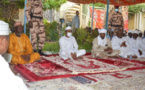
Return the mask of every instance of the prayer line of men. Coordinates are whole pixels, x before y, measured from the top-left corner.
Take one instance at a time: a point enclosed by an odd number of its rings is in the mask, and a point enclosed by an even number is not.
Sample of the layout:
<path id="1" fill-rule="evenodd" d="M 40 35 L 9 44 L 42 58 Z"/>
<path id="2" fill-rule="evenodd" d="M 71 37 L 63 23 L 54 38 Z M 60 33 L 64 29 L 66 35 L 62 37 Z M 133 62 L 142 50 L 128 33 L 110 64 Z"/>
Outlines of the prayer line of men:
<path id="1" fill-rule="evenodd" d="M 128 31 L 128 36 L 124 37 L 123 36 L 123 32 L 124 31 L 120 30 L 117 32 L 117 36 L 114 36 L 110 42 L 110 40 L 106 35 L 107 30 L 106 30 L 102 28 L 98 30 L 99 34 L 93 41 L 92 52 L 91 52 L 93 57 L 98 58 L 121 58 L 119 57 L 128 58 L 138 58 L 145 57 L 145 49 L 143 45 L 142 41 L 138 36 L 139 31 L 135 30 L 136 31 Z M 33 54 L 33 51 L 32 46 L 28 37 L 23 32 L 22 24 L 20 22 L 16 22 L 14 26 L 15 27 L 15 31 L 12 35 L 11 33 L 9 43 L 8 53 L 12 54 L 12 57 L 11 64 L 22 64 L 31 63 L 40 59 L 40 57 L 39 53 L 35 52 Z M 59 56 L 65 60 L 68 59 L 72 60 L 74 59 L 83 58 L 82 56 L 86 54 L 86 50 L 82 49 L 83 50 L 78 50 L 78 45 L 76 40 L 75 37 L 72 36 L 72 29 L 69 25 L 65 30 L 65 36 L 62 36 L 59 41 L 60 49 Z"/>
<path id="2" fill-rule="evenodd" d="M 110 37 L 108 38 L 106 34 L 107 30 L 106 30 L 102 28 L 98 30 L 99 34 L 93 41 L 92 51 L 91 52 L 93 57 L 98 58 L 131 58 L 129 59 L 136 58 L 140 58 L 145 57 L 145 48 L 142 39 L 138 37 L 139 31 L 135 30 L 129 30 L 128 32 L 128 36 L 124 36 L 124 34 L 122 30 L 120 30 L 118 31 L 116 36 Z M 66 35 L 60 38 L 59 42 L 60 46 L 60 52 L 59 54 L 61 58 L 66 59 L 70 59 L 72 60 L 78 58 L 82 58 L 82 56 L 86 54 L 86 52 L 83 48 L 82 50 L 78 50 L 78 45 L 75 39 L 72 35 L 72 32 L 71 27 L 68 26 L 65 30 L 66 30 Z M 145 38 L 144 41 L 145 43 Z"/>

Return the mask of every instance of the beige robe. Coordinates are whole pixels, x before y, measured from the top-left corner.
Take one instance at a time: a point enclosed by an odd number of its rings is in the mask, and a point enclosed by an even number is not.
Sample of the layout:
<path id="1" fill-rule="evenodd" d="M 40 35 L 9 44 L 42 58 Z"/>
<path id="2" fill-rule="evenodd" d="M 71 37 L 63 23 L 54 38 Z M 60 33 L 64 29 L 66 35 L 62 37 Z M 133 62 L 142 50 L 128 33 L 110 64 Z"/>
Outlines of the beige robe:
<path id="1" fill-rule="evenodd" d="M 112 48 L 111 42 L 108 37 L 107 39 L 106 37 L 107 42 L 106 40 L 106 46 L 104 46 L 98 45 L 98 38 L 96 37 L 93 41 L 93 45 L 92 49 L 91 53 L 92 51 L 92 55 L 93 57 L 102 58 L 108 58 L 108 56 L 115 56 L 119 54 L 120 52 L 118 50 L 114 50 L 111 54 L 108 54 L 108 52 L 106 52 L 103 50 L 108 48 L 108 47 Z"/>

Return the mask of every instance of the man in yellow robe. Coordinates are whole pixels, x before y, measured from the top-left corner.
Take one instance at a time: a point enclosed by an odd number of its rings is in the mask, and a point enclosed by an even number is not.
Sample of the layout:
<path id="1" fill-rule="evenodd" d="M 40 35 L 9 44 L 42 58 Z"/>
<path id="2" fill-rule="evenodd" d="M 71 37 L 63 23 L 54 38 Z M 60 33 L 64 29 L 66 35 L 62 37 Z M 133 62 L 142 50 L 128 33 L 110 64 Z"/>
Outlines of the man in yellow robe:
<path id="1" fill-rule="evenodd" d="M 21 22 L 17 22 L 14 24 L 15 32 L 8 37 L 10 38 L 9 41 L 8 53 L 12 54 L 12 57 L 11 64 L 22 64 L 31 63 L 35 61 L 40 59 L 40 57 L 39 53 L 33 53 L 32 44 L 31 46 L 30 40 L 27 35 L 23 33 L 23 30 Z"/>

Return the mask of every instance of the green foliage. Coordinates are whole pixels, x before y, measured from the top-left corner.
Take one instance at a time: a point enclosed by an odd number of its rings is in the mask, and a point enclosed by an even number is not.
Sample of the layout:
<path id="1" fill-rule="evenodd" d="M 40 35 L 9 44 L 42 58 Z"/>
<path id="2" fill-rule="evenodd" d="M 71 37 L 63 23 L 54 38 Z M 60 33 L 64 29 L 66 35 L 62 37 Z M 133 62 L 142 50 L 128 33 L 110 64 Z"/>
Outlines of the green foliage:
<path id="1" fill-rule="evenodd" d="M 10 3 L 8 0 L 1 0 L 1 3 L 4 5 L 6 5 Z"/>
<path id="2" fill-rule="evenodd" d="M 28 22 L 26 25 L 26 34 L 29 38 L 30 34 L 30 30 Z M 24 28 L 24 27 L 23 26 L 23 28 Z"/>
<path id="3" fill-rule="evenodd" d="M 128 11 L 132 13 L 133 14 L 137 13 L 141 11 L 143 10 L 141 9 L 145 9 L 145 4 L 144 3 L 142 4 L 138 4 L 129 6 Z"/>
<path id="4" fill-rule="evenodd" d="M 94 38 L 98 36 L 98 32 L 94 30 L 93 29 L 92 33 L 88 33 L 90 32 L 86 29 L 81 28 L 79 29 L 75 32 L 73 34 L 74 38 L 75 36 L 77 43 L 78 41 L 79 49 L 86 49 L 88 53 L 89 52 L 90 52 L 92 48 L 92 42 Z"/>
<path id="5" fill-rule="evenodd" d="M 87 15 L 88 11 L 88 5 L 84 4 L 82 6 L 82 12 Z"/>
<path id="6" fill-rule="evenodd" d="M 105 4 L 99 3 L 95 3 L 94 6 L 97 7 L 105 7 Z M 90 4 L 90 6 L 93 6 L 93 4 Z"/>
<path id="7" fill-rule="evenodd" d="M 58 53 L 60 48 L 59 43 L 57 42 L 52 42 L 48 43 L 45 43 L 44 46 L 43 51 L 49 51 L 53 53 L 54 55 L 54 53 Z"/>
<path id="8" fill-rule="evenodd" d="M 23 9 L 24 7 L 25 0 L 18 0 L 20 1 L 16 1 L 17 5 L 18 8 Z"/>
<path id="9" fill-rule="evenodd" d="M 60 8 L 61 4 L 65 3 L 67 1 L 65 0 L 42 0 L 43 2 L 43 9 L 45 10 L 50 9 L 54 9 L 58 10 Z"/>
<path id="10" fill-rule="evenodd" d="M 52 41 L 58 41 L 59 37 L 59 32 L 57 31 L 59 31 L 58 27 L 59 29 L 59 24 L 55 21 L 54 21 L 51 23 L 47 22 L 45 18 L 44 21 L 43 20 L 44 24 L 46 33 L 46 40 L 49 41 L 47 40 Z"/>

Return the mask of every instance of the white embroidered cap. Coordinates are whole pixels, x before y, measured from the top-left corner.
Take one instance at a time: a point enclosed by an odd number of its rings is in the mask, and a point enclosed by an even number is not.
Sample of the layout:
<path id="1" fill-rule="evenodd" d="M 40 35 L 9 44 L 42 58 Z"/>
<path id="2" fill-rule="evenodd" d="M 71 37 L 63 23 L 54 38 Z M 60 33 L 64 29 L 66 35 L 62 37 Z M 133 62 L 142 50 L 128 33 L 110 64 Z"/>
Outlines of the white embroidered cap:
<path id="1" fill-rule="evenodd" d="M 128 33 L 133 33 L 133 30 L 128 30 Z"/>
<path id="2" fill-rule="evenodd" d="M 10 31 L 9 33 L 9 24 L 4 22 L 5 21 L 1 21 L 0 19 L 0 35 L 9 35 Z"/>
<path id="3" fill-rule="evenodd" d="M 65 28 L 65 30 L 69 30 L 73 29 L 69 26 Z"/>
<path id="4" fill-rule="evenodd" d="M 100 35 L 100 33 L 105 33 L 106 35 L 107 31 L 107 30 L 103 28 L 98 30 Z"/>
<path id="5" fill-rule="evenodd" d="M 144 33 L 140 30 L 137 32 L 142 33 Z"/>
<path id="6" fill-rule="evenodd" d="M 134 29 L 133 33 L 139 34 L 139 31 L 135 30 Z"/>

